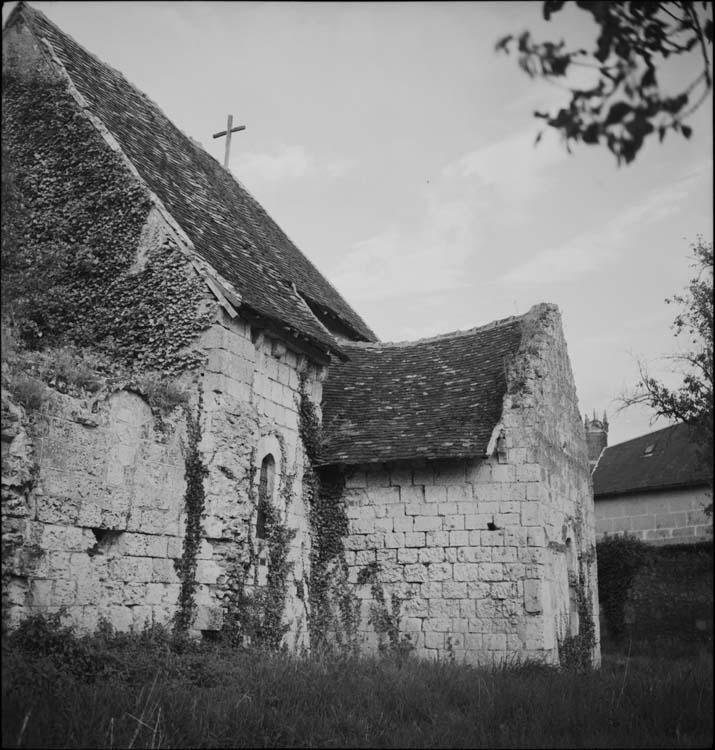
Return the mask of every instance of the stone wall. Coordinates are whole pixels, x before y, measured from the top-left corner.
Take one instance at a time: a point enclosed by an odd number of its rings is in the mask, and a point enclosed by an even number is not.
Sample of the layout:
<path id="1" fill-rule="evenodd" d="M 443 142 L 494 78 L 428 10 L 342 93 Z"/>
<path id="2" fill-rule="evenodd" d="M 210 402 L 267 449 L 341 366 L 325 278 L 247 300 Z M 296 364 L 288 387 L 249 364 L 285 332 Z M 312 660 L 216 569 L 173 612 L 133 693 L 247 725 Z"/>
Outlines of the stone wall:
<path id="1" fill-rule="evenodd" d="M 208 362 L 203 380 L 204 410 L 201 450 L 208 473 L 205 481 L 206 503 L 203 526 L 206 538 L 202 546 L 203 557 L 197 570 L 199 614 L 196 626 L 199 631 L 221 627 L 226 602 L 243 579 L 249 590 L 266 583 L 267 549 L 255 536 L 260 468 L 265 457 L 270 454 L 275 462 L 275 481 L 271 499 L 286 526 L 295 532 L 288 555 L 291 570 L 286 587 L 286 622 L 290 623 L 291 644 L 307 644 L 307 610 L 303 595 L 308 577 L 310 546 L 307 509 L 302 492 L 304 453 L 299 428 L 299 406 L 302 388 L 309 399 L 319 404 L 325 370 L 313 364 L 303 355 L 290 350 L 281 342 L 255 330 L 237 317 L 232 319 L 226 313 L 206 334 L 202 342 L 208 354 Z"/>
<path id="2" fill-rule="evenodd" d="M 325 369 L 223 308 L 198 343 L 207 356 L 205 366 L 190 385 L 190 403 L 159 419 L 140 395 L 123 389 L 85 400 L 53 392 L 41 410 L 28 416 L 4 399 L 14 426 L 3 437 L 3 484 L 4 544 L 11 553 L 4 568 L 11 619 L 64 606 L 72 623 L 91 630 L 102 616 L 120 630 L 170 620 L 177 611 L 186 563 L 185 535 L 191 512 L 200 514 L 200 541 L 192 569 L 195 573 L 193 634 L 217 632 L 244 601 L 268 586 L 271 552 L 265 539 L 257 538 L 258 496 L 264 490 L 283 525 L 290 531 L 283 620 L 290 646 L 307 645 L 311 532 L 303 485 L 305 458 L 299 420 L 301 397 L 319 406 Z M 357 633 L 365 648 L 375 650 L 398 632 L 423 656 L 450 656 L 479 664 L 493 664 L 522 656 L 557 662 L 564 639 L 584 632 L 583 612 L 597 611 L 592 500 L 584 435 L 557 311 L 545 306 L 529 319 L 518 356 L 508 366 L 508 389 L 487 457 L 360 466 L 348 470 L 343 498 L 350 527 L 343 543 L 348 581 L 359 604 Z M 193 439 L 186 418 L 198 419 L 203 508 L 190 506 L 186 472 Z M 261 466 L 270 455 L 276 478 L 261 485 Z M 591 646 L 598 661 L 598 623 Z"/>
<path id="3" fill-rule="evenodd" d="M 350 577 L 361 600 L 360 637 L 367 647 L 375 649 L 386 636 L 373 626 L 380 621 L 368 572 L 376 569 L 390 617 L 423 657 L 452 655 L 472 663 L 490 664 L 518 657 L 542 658 L 553 663 L 559 659 L 559 642 L 586 629 L 587 624 L 579 622 L 579 611 L 597 612 L 593 506 L 585 438 L 557 310 L 545 305 L 528 321 L 518 358 L 510 364 L 509 383 L 501 420 L 494 434 L 504 436 L 504 445 L 487 458 L 479 459 L 352 467 L 347 476 L 344 496 L 350 525 L 345 544 Z M 599 662 L 598 623 L 592 623 L 592 660 Z M 390 608 L 399 602 L 399 612 Z"/>
<path id="4" fill-rule="evenodd" d="M 48 388 L 42 409 L 27 413 L 4 391 L 3 406 L 9 427 L 3 434 L 3 548 L 8 552 L 3 568 L 11 623 L 35 611 L 53 612 L 64 606 L 70 622 L 84 630 L 94 630 L 101 616 L 121 630 L 168 622 L 176 611 L 181 584 L 180 571 L 187 517 L 185 472 L 189 445 L 184 409 L 179 407 L 159 420 L 142 396 L 124 389 L 90 399 L 75 398 Z M 307 574 L 310 542 L 302 493 L 303 450 L 297 426 L 301 382 L 308 397 L 319 401 L 323 370 L 276 340 L 252 330 L 246 323 L 223 312 L 200 342 L 207 352 L 207 364 L 200 376 L 201 407 L 195 382 L 190 387 L 189 413 L 199 414 L 202 436 L 198 448 L 204 470 L 205 507 L 201 516 L 201 540 L 196 559 L 196 576 L 194 633 L 221 628 L 229 596 L 241 583 L 247 592 L 266 583 L 267 549 L 254 537 L 260 464 L 269 453 L 276 463 L 271 501 L 285 525 L 296 532 L 290 544 L 285 620 L 295 643 L 306 642 L 306 609 L 299 594 Z"/>
<path id="5" fill-rule="evenodd" d="M 505 400 L 505 413 L 517 414 L 516 429 L 507 430 L 507 446 L 510 432 L 527 456 L 535 460 L 531 470 L 540 478 L 538 493 L 540 520 L 544 533 L 544 556 L 540 591 L 543 609 L 543 648 L 549 652 L 562 646 L 565 638 L 591 633 L 593 644 L 593 661 L 598 663 L 600 656 L 599 644 L 598 603 L 594 509 L 588 449 L 559 313 L 555 307 L 543 305 L 531 321 L 527 320 L 521 360 L 513 369 L 512 376 L 521 387 L 512 387 Z"/>
<path id="6" fill-rule="evenodd" d="M 704 508 L 712 502 L 712 491 L 705 487 L 698 487 L 627 494 L 609 498 L 598 499 L 595 504 L 596 524 L 598 538 L 608 535 L 627 533 L 649 543 L 659 545 L 690 543 L 712 539 L 712 518 L 705 515 Z"/>
<path id="7" fill-rule="evenodd" d="M 15 551 L 10 586 L 13 621 L 36 611 L 53 612 L 64 606 L 72 623 L 84 630 L 93 630 L 102 616 L 122 631 L 149 622 L 165 622 L 171 617 L 180 585 L 173 562 L 181 557 L 184 484 L 184 464 L 180 443 L 184 433 L 181 417 L 167 422 L 161 434 L 154 430 L 154 416 L 145 401 L 134 393 L 120 390 L 90 407 L 87 402 L 49 390 L 43 408 L 26 420 L 21 434 L 8 443 L 7 452 L 23 453 L 23 460 L 32 466 L 33 485 L 25 487 L 24 513 L 20 526 L 23 542 Z M 3 501 L 3 514 L 15 515 Z"/>
<path id="8" fill-rule="evenodd" d="M 402 602 L 399 613 L 399 631 L 409 637 L 420 656 L 453 656 L 477 664 L 493 664 L 516 655 L 541 649 L 541 583 L 545 541 L 538 505 L 539 474 L 528 464 L 503 464 L 491 458 L 482 460 L 436 461 L 419 465 L 384 468 L 357 467 L 347 478 L 345 494 L 351 532 L 345 543 L 351 581 L 357 585 L 363 568 L 376 562 L 388 603 L 394 593 Z M 362 603 L 361 636 L 367 647 L 376 648 L 380 637 L 368 622 L 374 603 L 369 583 L 357 587 Z"/>

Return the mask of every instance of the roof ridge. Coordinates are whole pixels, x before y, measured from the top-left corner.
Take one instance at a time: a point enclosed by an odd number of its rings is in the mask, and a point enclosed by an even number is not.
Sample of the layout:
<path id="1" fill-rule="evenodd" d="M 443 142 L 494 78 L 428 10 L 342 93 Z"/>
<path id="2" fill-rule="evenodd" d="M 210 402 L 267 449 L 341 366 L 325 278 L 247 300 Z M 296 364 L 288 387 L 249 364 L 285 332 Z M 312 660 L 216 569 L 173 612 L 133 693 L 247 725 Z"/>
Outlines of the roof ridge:
<path id="1" fill-rule="evenodd" d="M 379 342 L 345 342 L 345 348 L 375 349 L 390 348 L 405 348 L 419 344 L 428 343 L 461 338 L 502 327 L 524 319 L 529 313 L 520 315 L 510 316 L 490 322 L 481 326 L 477 326 L 469 329 L 458 330 L 436 335 L 429 337 L 425 337 L 413 340 Z"/>
<path id="2" fill-rule="evenodd" d="M 247 279 L 246 288 L 251 294 L 240 293 L 244 304 L 284 323 L 296 315 L 293 326 L 332 349 L 335 344 L 334 338 L 304 310 L 304 303 L 296 299 L 290 302 L 279 296 L 264 303 L 257 304 L 266 298 L 266 287 L 273 287 L 277 281 L 296 283 L 301 293 L 319 302 L 358 337 L 376 338 L 374 333 L 336 288 L 298 247 L 233 171 L 225 168 L 202 144 L 176 125 L 157 102 L 131 82 L 121 71 L 105 62 L 60 28 L 41 11 L 23 3 L 14 8 L 6 26 L 14 18 L 26 24 L 31 34 L 46 46 L 76 90 L 72 95 L 88 114 L 93 112 L 114 142 L 111 147 L 124 153 L 128 162 L 166 205 L 166 212 L 187 236 L 189 244 L 212 270 L 235 285 L 240 270 Z M 208 240 L 204 236 L 205 225 L 194 220 L 202 210 L 202 204 L 188 200 L 171 201 L 172 194 L 159 179 L 152 182 L 150 173 L 158 167 L 151 158 L 136 163 L 136 155 L 144 156 L 141 127 L 130 149 L 122 138 L 124 123 L 108 120 L 101 106 L 101 98 L 105 93 L 100 86 L 99 102 L 83 94 L 88 82 L 86 76 L 96 70 L 101 72 L 112 92 L 116 89 L 130 103 L 151 119 L 159 118 L 166 126 L 167 138 L 177 145 L 176 162 L 185 173 L 186 185 L 194 184 L 195 177 L 204 185 L 201 197 L 211 196 L 220 198 L 217 209 L 208 218 Z M 216 243 L 227 237 L 234 243 L 221 250 Z M 77 77 L 75 67 L 66 65 L 66 58 L 82 67 Z M 240 260 L 242 254 L 246 256 L 246 269 Z"/>
<path id="3" fill-rule="evenodd" d="M 117 76 L 132 92 L 152 105 L 166 120 L 169 124 L 196 147 L 213 160 L 220 166 L 222 166 L 218 160 L 204 148 L 202 144 L 176 125 L 159 104 L 124 75 L 121 70 L 108 63 L 79 42 L 76 38 L 61 28 L 38 9 L 30 5 L 25 0 L 21 0 L 12 12 L 26 11 L 31 26 L 35 22 L 33 16 L 38 16 L 59 34 L 66 37 L 83 50 L 83 52 Z M 39 30 L 33 27 L 33 32 L 38 36 L 54 47 L 49 39 Z M 236 179 L 239 184 L 245 191 L 249 192 L 245 186 Z M 72 80 L 71 76 L 68 71 L 68 77 Z"/>
<path id="4" fill-rule="evenodd" d="M 606 447 L 604 452 L 614 448 L 617 448 L 631 444 L 636 442 L 645 440 L 649 438 L 653 438 L 659 434 L 680 427 L 690 427 L 684 422 L 676 422 L 676 423 L 669 425 L 649 433 L 644 434 Z"/>

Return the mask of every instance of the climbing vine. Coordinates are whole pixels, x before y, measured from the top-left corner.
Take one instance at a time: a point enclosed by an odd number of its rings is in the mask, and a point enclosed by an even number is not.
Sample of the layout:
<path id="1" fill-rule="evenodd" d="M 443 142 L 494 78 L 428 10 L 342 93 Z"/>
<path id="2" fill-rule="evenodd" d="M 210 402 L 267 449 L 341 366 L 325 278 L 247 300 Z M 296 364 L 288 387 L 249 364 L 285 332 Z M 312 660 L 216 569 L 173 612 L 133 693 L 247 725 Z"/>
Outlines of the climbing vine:
<path id="1" fill-rule="evenodd" d="M 390 605 L 388 609 L 384 588 L 379 580 L 380 568 L 378 562 L 372 562 L 359 571 L 357 583 L 363 585 L 369 583 L 373 600 L 370 609 L 369 623 L 373 626 L 378 637 L 378 649 L 380 653 L 403 657 L 407 656 L 415 648 L 408 634 L 400 636 L 399 624 L 402 601 L 397 594 L 393 593 L 390 598 Z"/>
<path id="2" fill-rule="evenodd" d="M 252 540 L 250 531 L 246 533 L 244 547 L 247 551 L 247 556 L 234 562 L 229 572 L 229 590 L 224 602 L 224 617 L 223 636 L 232 645 L 242 647 L 248 645 L 273 651 L 280 649 L 283 637 L 289 628 L 283 621 L 286 601 L 288 580 L 294 564 L 288 560 L 290 544 L 297 532 L 282 522 L 280 512 L 267 496 L 259 495 L 256 500 L 253 484 L 249 494 L 251 505 L 255 504 L 257 516 L 263 517 L 265 538 Z M 286 474 L 282 479 L 280 494 L 288 508 L 294 477 Z M 257 545 L 264 545 L 267 552 L 265 562 L 267 569 L 265 585 L 258 580 L 262 561 Z M 280 444 L 282 456 L 281 464 L 285 465 L 285 448 L 281 435 L 276 435 Z M 251 475 L 256 472 L 254 465 Z"/>
<path id="3" fill-rule="evenodd" d="M 262 505 L 266 520 L 266 543 L 268 548 L 266 585 L 258 585 L 257 579 L 259 559 L 252 550 L 248 560 L 234 570 L 235 591 L 227 597 L 223 630 L 224 637 L 234 646 L 250 646 L 275 651 L 279 649 L 283 638 L 289 627 L 283 621 L 287 592 L 287 581 L 293 565 L 288 560 L 289 545 L 295 534 L 295 530 L 288 529 L 280 520 L 278 510 L 268 502 Z M 252 569 L 255 579 L 249 582 L 249 573 Z"/>
<path id="4" fill-rule="evenodd" d="M 575 580 L 570 580 L 570 584 L 576 594 L 579 629 L 577 635 L 567 635 L 559 640 L 559 660 L 562 668 L 588 672 L 593 666 L 593 654 L 596 643 L 596 632 L 594 616 L 592 594 L 588 581 L 589 577 L 588 572 L 595 558 L 595 549 L 591 549 L 579 558 L 579 572 L 571 571 L 569 575 L 573 576 Z"/>
<path id="5" fill-rule="evenodd" d="M 141 269 L 135 264 L 141 233 L 152 205 L 145 189 L 128 171 L 120 156 L 109 148 L 61 83 L 27 83 L 7 75 L 3 80 L 3 148 L 12 177 L 2 200 L 13 208 L 4 224 L 3 240 L 3 312 L 11 314 L 23 342 L 33 348 L 70 344 L 95 348 L 136 371 L 158 370 L 171 375 L 195 367 L 203 356 L 189 347 L 197 334 L 211 323 L 204 306 L 205 287 L 169 238 L 149 254 Z"/>
<path id="6" fill-rule="evenodd" d="M 309 595 L 309 627 L 311 647 L 315 650 L 324 650 L 330 647 L 329 636 L 333 638 L 336 645 L 347 650 L 355 647 L 359 614 L 359 602 L 347 581 L 348 573 L 343 540 L 348 532 L 348 521 L 343 499 L 345 480 L 344 473 L 336 467 L 316 468 L 322 438 L 320 421 L 317 409 L 307 392 L 307 378 L 303 376 L 300 383 L 299 431 L 305 450 L 305 458 L 303 478 L 304 495 L 309 502 L 309 521 L 311 529 L 311 541 Z"/>
<path id="7" fill-rule="evenodd" d="M 625 631 L 625 606 L 630 589 L 637 574 L 647 560 L 647 547 L 642 541 L 631 536 L 606 537 L 598 543 L 598 581 L 599 597 L 610 634 L 617 639 L 621 637 Z"/>
<path id="8" fill-rule="evenodd" d="M 196 572 L 197 556 L 201 539 L 201 518 L 205 505 L 205 494 L 203 481 L 208 471 L 202 462 L 199 447 L 201 436 L 201 418 L 203 407 L 202 395 L 200 391 L 197 412 L 194 416 L 188 407 L 186 408 L 187 442 L 185 465 L 186 492 L 185 497 L 186 525 L 183 543 L 182 557 L 178 562 L 177 571 L 181 584 L 174 624 L 177 633 L 186 633 L 191 625 L 195 609 Z"/>

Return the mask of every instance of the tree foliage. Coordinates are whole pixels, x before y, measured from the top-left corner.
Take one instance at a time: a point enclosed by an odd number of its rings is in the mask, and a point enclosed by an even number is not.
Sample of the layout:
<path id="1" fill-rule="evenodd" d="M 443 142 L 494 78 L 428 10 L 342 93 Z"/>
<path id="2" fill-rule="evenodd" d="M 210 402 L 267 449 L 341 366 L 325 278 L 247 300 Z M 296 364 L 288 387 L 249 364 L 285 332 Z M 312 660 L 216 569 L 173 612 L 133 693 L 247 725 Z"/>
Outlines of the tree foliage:
<path id="1" fill-rule="evenodd" d="M 611 637 L 619 639 L 626 631 L 625 608 L 630 590 L 637 575 L 647 561 L 647 545 L 633 536 L 620 536 L 606 537 L 597 544 L 599 598 Z"/>
<path id="2" fill-rule="evenodd" d="M 693 129 L 684 122 L 703 102 L 712 89 L 712 75 L 708 51 L 713 39 L 712 4 L 707 2 L 594 2 L 576 1 L 576 6 L 591 16 L 599 28 L 594 50 L 568 49 L 565 42 L 535 42 L 528 30 L 517 36 L 510 34 L 497 41 L 496 49 L 509 53 L 516 48 L 519 66 L 532 78 L 539 77 L 555 83 L 557 78 L 565 81 L 575 66 L 592 68 L 594 84 L 585 88 L 563 85 L 570 95 L 570 103 L 554 113 L 535 111 L 534 115 L 560 132 L 569 152 L 571 143 L 605 144 L 620 164 L 632 162 L 648 136 L 657 133 L 661 142 L 669 130 L 690 138 Z M 700 72 L 685 88 L 675 93 L 663 91 L 658 79 L 658 70 L 669 57 L 682 55 L 698 55 Z M 567 3 L 560 0 L 545 0 L 542 13 L 547 21 Z M 544 130 L 536 136 L 539 142 Z"/>
<path id="3" fill-rule="evenodd" d="M 684 295 L 676 295 L 665 301 L 669 304 L 676 304 L 682 306 L 673 323 L 674 335 L 688 339 L 687 350 L 673 357 L 681 366 L 683 379 L 681 386 L 671 389 L 649 374 L 645 364 L 640 364 L 640 380 L 636 392 L 623 398 L 624 405 L 645 404 L 655 411 L 656 415 L 687 423 L 693 428 L 702 458 L 712 469 L 713 463 L 713 246 L 698 235 L 696 242 L 692 244 L 697 274 L 691 281 Z"/>

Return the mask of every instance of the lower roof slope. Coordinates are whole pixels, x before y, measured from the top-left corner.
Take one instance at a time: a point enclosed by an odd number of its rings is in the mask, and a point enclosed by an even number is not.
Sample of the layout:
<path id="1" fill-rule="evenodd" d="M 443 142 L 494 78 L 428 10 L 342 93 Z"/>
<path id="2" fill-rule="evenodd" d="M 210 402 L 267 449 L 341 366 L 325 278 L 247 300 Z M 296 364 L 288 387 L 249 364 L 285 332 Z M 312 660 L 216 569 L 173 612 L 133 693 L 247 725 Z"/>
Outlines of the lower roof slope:
<path id="1" fill-rule="evenodd" d="M 680 423 L 607 448 L 600 458 L 593 475 L 594 494 L 596 498 L 628 493 L 705 484 L 712 480 L 712 471 L 700 460 L 698 446 L 693 440 L 691 429 L 688 425 Z"/>
<path id="2" fill-rule="evenodd" d="M 282 231 L 252 196 L 214 159 L 175 126 L 154 103 L 116 71 L 85 50 L 38 11 L 22 3 L 8 21 L 8 25 L 19 18 L 26 22 L 36 36 L 49 42 L 75 86 L 89 103 L 91 111 L 103 122 L 149 187 L 160 199 L 194 244 L 196 251 L 239 291 L 245 304 L 254 311 L 288 326 L 327 348 L 336 350 L 336 342 L 310 311 L 305 299 L 332 312 L 353 334 L 356 339 L 375 340 L 376 336 L 360 317 Z"/>
<path id="3" fill-rule="evenodd" d="M 350 360 L 332 365 L 323 389 L 323 446 L 320 459 L 323 464 L 380 462 L 414 458 L 439 458 L 484 455 L 493 430 L 501 416 L 503 397 L 507 389 L 505 362 L 517 353 L 522 337 L 522 317 L 505 319 L 480 328 L 407 343 L 343 343 L 343 349 Z"/>

